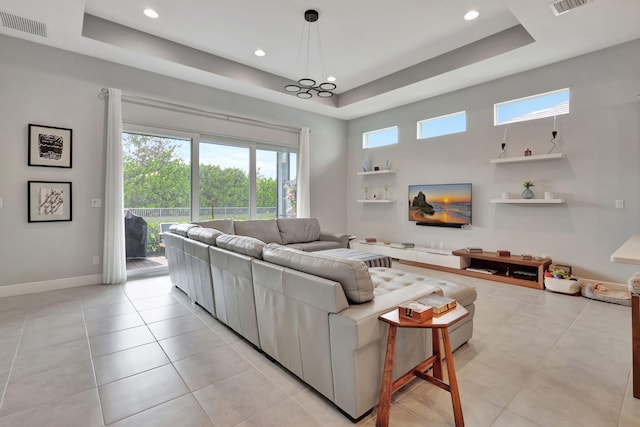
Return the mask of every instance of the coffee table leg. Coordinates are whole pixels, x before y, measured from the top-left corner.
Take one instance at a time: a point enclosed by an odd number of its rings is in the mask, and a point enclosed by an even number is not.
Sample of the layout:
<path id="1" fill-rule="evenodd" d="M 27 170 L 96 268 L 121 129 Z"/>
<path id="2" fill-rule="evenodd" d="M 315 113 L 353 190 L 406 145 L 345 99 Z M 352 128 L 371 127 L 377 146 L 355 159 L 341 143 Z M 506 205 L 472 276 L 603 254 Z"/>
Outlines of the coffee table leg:
<path id="1" fill-rule="evenodd" d="M 380 394 L 379 402 L 376 421 L 376 427 L 388 427 L 389 423 L 392 388 L 393 383 L 392 376 L 394 361 L 397 327 L 394 325 L 389 325 L 388 338 Z"/>
<path id="2" fill-rule="evenodd" d="M 463 413 L 460 398 L 453 358 L 448 331 L 446 328 L 442 330 L 443 342 L 446 357 L 447 371 L 449 379 L 450 390 L 454 415 L 454 418 L 456 427 L 463 427 L 464 425 Z"/>

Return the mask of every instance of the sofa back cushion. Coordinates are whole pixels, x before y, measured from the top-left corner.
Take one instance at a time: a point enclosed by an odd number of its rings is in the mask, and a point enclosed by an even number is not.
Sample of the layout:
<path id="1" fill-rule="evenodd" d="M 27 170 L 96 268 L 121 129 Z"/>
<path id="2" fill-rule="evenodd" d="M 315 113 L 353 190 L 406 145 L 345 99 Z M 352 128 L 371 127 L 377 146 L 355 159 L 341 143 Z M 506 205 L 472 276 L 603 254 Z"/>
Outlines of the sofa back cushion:
<path id="1" fill-rule="evenodd" d="M 198 225 L 205 228 L 210 228 L 218 230 L 223 233 L 228 234 L 235 234 L 234 228 L 234 224 L 233 220 L 209 220 L 205 221 L 196 222 L 194 223 Z"/>
<path id="2" fill-rule="evenodd" d="M 316 241 L 320 239 L 320 226 L 318 220 L 315 218 L 277 218 L 277 223 L 282 241 L 283 244 L 300 243 Z"/>
<path id="3" fill-rule="evenodd" d="M 264 260 L 279 265 L 328 279 L 340 283 L 349 301 L 353 303 L 362 303 L 372 300 L 374 296 L 373 285 L 367 266 L 361 261 L 338 258 L 298 250 L 274 244 L 269 244 L 264 247 L 262 255 Z"/>
<path id="4" fill-rule="evenodd" d="M 216 229 L 210 228 L 194 227 L 188 230 L 188 237 L 191 239 L 196 240 L 209 245 L 215 245 L 217 237 L 223 234 L 222 232 Z"/>
<path id="5" fill-rule="evenodd" d="M 193 228 L 199 226 L 195 224 L 185 223 L 178 223 L 170 226 L 170 231 L 181 236 L 187 237 L 188 235 L 188 231 Z"/>
<path id="6" fill-rule="evenodd" d="M 256 220 L 234 221 L 235 234 L 239 235 L 252 237 L 267 243 L 275 243 L 282 244 L 282 242 L 278 225 L 275 219 L 270 219 L 266 220 Z"/>
<path id="7" fill-rule="evenodd" d="M 257 239 L 250 237 L 225 234 L 220 234 L 216 240 L 216 246 L 225 249 L 255 258 L 262 259 L 263 253 L 263 249 L 266 245 L 265 243 Z"/>

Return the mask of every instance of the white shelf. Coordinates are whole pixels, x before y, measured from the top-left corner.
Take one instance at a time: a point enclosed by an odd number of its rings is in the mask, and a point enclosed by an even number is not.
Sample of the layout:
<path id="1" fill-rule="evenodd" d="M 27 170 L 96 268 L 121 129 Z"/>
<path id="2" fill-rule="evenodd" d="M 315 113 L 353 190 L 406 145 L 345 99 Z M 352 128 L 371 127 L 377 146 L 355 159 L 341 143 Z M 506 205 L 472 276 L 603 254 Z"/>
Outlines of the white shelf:
<path id="1" fill-rule="evenodd" d="M 611 255 L 610 258 L 611 262 L 617 263 L 634 264 L 640 264 L 640 235 L 635 235 L 630 238 Z"/>
<path id="2" fill-rule="evenodd" d="M 547 160 L 560 159 L 566 157 L 561 153 L 553 153 L 549 154 L 526 156 L 506 158 L 491 159 L 491 163 L 499 164 L 502 163 L 512 163 L 525 162 Z"/>
<path id="3" fill-rule="evenodd" d="M 360 199 L 356 201 L 359 203 L 395 203 L 395 200 L 377 199 Z"/>
<path id="4" fill-rule="evenodd" d="M 377 171 L 371 171 L 363 172 L 365 171 L 359 172 L 357 172 L 357 175 L 368 175 L 387 174 L 392 174 L 397 172 L 394 170 L 379 170 Z"/>
<path id="5" fill-rule="evenodd" d="M 560 204 L 565 203 L 565 199 L 518 199 L 515 198 L 511 199 L 491 199 L 491 203 L 498 204 Z"/>

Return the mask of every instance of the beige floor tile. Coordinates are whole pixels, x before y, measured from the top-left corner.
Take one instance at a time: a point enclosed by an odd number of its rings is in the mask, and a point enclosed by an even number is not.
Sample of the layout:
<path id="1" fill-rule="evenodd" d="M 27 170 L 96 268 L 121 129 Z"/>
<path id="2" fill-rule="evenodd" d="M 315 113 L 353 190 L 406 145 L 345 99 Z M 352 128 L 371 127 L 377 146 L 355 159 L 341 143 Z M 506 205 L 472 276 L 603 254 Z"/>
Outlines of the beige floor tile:
<path id="1" fill-rule="evenodd" d="M 125 314 L 101 318 L 92 321 L 88 321 L 86 324 L 88 335 L 90 337 L 118 331 L 144 325 L 144 322 L 137 312 L 131 312 Z"/>
<path id="2" fill-rule="evenodd" d="M 634 427 L 640 425 L 640 399 L 634 398 L 633 393 L 633 372 L 630 372 L 626 391 L 620 416 L 619 427 Z"/>
<path id="3" fill-rule="evenodd" d="M 93 337 L 89 338 L 93 358 L 103 356 L 107 354 L 150 343 L 155 341 L 154 337 L 146 326 L 140 326 Z"/>
<path id="4" fill-rule="evenodd" d="M 186 307 L 181 304 L 175 303 L 177 304 L 168 305 L 151 309 L 145 310 L 139 312 L 140 315 L 147 324 L 190 314 L 190 311 Z"/>
<path id="5" fill-rule="evenodd" d="M 239 374 L 196 391 L 194 395 L 217 427 L 232 426 L 250 418 L 267 408 L 287 398 L 286 394 L 278 389 L 274 383 L 254 369 Z"/>
<path id="6" fill-rule="evenodd" d="M 35 317 L 31 317 L 26 320 L 24 327 L 24 333 L 41 330 L 67 326 L 82 325 L 84 320 L 83 319 L 82 311 L 72 311 L 72 312 Z"/>
<path id="7" fill-rule="evenodd" d="M 616 426 L 620 411 L 620 403 L 611 407 L 611 400 L 606 397 L 604 401 L 593 400 L 586 396 L 582 390 L 576 390 L 564 383 L 562 379 L 556 380 L 546 376 L 539 375 L 533 377 L 531 383 L 520 391 L 508 405 L 507 410 L 544 426 L 572 427 L 577 426 L 610 427 Z M 586 377 L 583 383 L 588 382 L 590 378 Z"/>
<path id="8" fill-rule="evenodd" d="M 84 314 L 86 322 L 91 322 L 95 320 L 103 318 L 112 316 L 116 316 L 128 313 L 135 312 L 134 306 L 128 301 L 111 304 L 99 305 L 84 308 Z"/>
<path id="9" fill-rule="evenodd" d="M 33 427 L 37 426 L 58 427 L 99 427 L 104 425 L 97 390 L 93 389 L 70 396 L 62 400 L 30 408 L 20 412 L 10 414 L 0 418 L 0 426 L 13 427 Z"/>
<path id="10" fill-rule="evenodd" d="M 356 423 L 354 423 L 342 413 L 329 400 L 312 389 L 306 389 L 295 394 L 292 398 L 324 426 L 329 427 L 347 427 L 362 426 L 373 419 L 373 414 L 368 414 Z"/>
<path id="11" fill-rule="evenodd" d="M 158 341 L 160 340 L 185 333 L 205 328 L 207 327 L 198 317 L 193 314 L 189 314 L 187 315 L 173 318 L 149 324 L 148 326 Z"/>
<path id="12" fill-rule="evenodd" d="M 225 346 L 201 353 L 174 363 L 175 367 L 189 388 L 194 391 L 232 376 L 252 368 L 251 364 L 239 354 L 236 350 L 226 344 Z"/>
<path id="13" fill-rule="evenodd" d="M 542 425 L 527 419 L 508 410 L 504 410 L 493 423 L 491 427 L 546 427 Z"/>
<path id="14" fill-rule="evenodd" d="M 110 424 L 174 399 L 188 393 L 188 389 L 175 370 L 172 365 L 167 365 L 113 382 L 103 386 L 99 387 L 99 392 L 106 424 Z"/>
<path id="15" fill-rule="evenodd" d="M 96 377 L 98 385 L 103 385 L 117 380 L 162 366 L 169 363 L 169 360 L 157 342 L 147 344 L 113 353 L 94 359 L 94 365 Z"/>
<path id="16" fill-rule="evenodd" d="M 277 363 L 266 363 L 268 364 L 258 365 L 257 369 L 273 382 L 288 395 L 291 396 L 309 387 L 309 386 L 296 376 L 288 371 Z"/>
<path id="17" fill-rule="evenodd" d="M 89 343 L 87 339 L 81 339 L 81 340 L 64 343 L 48 347 L 45 351 L 39 349 L 28 351 L 21 349 L 16 356 L 11 376 L 14 379 L 23 377 L 46 371 L 64 366 L 68 364 L 90 359 Z"/>
<path id="18" fill-rule="evenodd" d="M 256 415 L 243 422 L 236 425 L 239 427 L 298 427 L 300 426 L 311 427 L 315 426 L 320 427 L 321 425 L 317 420 L 292 399 L 287 399 L 272 406 L 262 411 Z"/>
<path id="19" fill-rule="evenodd" d="M 228 345 L 217 334 L 209 329 L 198 330 L 159 341 L 165 352 L 169 357 L 171 361 L 177 361 L 205 351 Z"/>
<path id="20" fill-rule="evenodd" d="M 0 415 L 16 412 L 32 407 L 38 407 L 43 404 L 61 400 L 73 395 L 96 387 L 91 360 L 69 364 L 62 367 L 9 381 L 0 411 Z"/>
<path id="21" fill-rule="evenodd" d="M 22 336 L 20 346 L 20 351 L 31 351 L 68 342 L 76 341 L 87 338 L 85 325 L 81 321 L 80 323 L 68 326 L 60 326 L 55 328 L 25 331 Z"/>
<path id="22" fill-rule="evenodd" d="M 112 427 L 174 427 L 178 426 L 183 427 L 214 427 L 212 422 L 201 407 L 192 394 L 188 394 L 134 415 L 110 425 Z"/>
<path id="23" fill-rule="evenodd" d="M 82 297 L 82 302 L 83 310 L 102 305 L 110 305 L 124 303 L 129 302 L 128 298 L 125 293 L 117 289 L 117 292 L 111 292 L 93 293 Z"/>
<path id="24" fill-rule="evenodd" d="M 146 298 L 133 300 L 132 303 L 137 310 L 140 311 L 161 307 L 178 303 L 178 301 L 169 294 L 162 294 L 162 295 Z"/>

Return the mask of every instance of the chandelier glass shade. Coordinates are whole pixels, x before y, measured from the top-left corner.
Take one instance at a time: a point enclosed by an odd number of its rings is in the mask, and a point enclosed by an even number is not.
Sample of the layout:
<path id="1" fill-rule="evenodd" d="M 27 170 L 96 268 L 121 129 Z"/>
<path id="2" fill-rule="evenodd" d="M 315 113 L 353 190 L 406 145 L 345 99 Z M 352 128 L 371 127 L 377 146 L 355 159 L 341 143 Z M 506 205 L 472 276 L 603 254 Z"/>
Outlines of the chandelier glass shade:
<path id="1" fill-rule="evenodd" d="M 315 79 L 308 77 L 303 77 L 294 84 L 289 84 L 284 87 L 285 91 L 291 93 L 295 93 L 297 97 L 304 99 L 308 99 L 312 98 L 314 94 L 319 97 L 324 98 L 328 98 L 334 96 L 333 91 L 337 88 L 336 84 L 329 82 L 325 82 L 318 84 Z M 298 62 L 299 62 L 304 42 L 306 37 L 306 63 L 305 74 L 308 74 L 308 67 L 311 43 L 311 24 L 318 20 L 320 14 L 315 10 L 307 10 L 304 14 L 305 22 L 300 42 L 298 54 Z M 320 59 L 321 69 L 323 76 L 326 76 L 324 62 L 324 58 L 320 41 L 319 33 L 319 29 L 316 24 L 318 48 L 318 52 Z"/>

